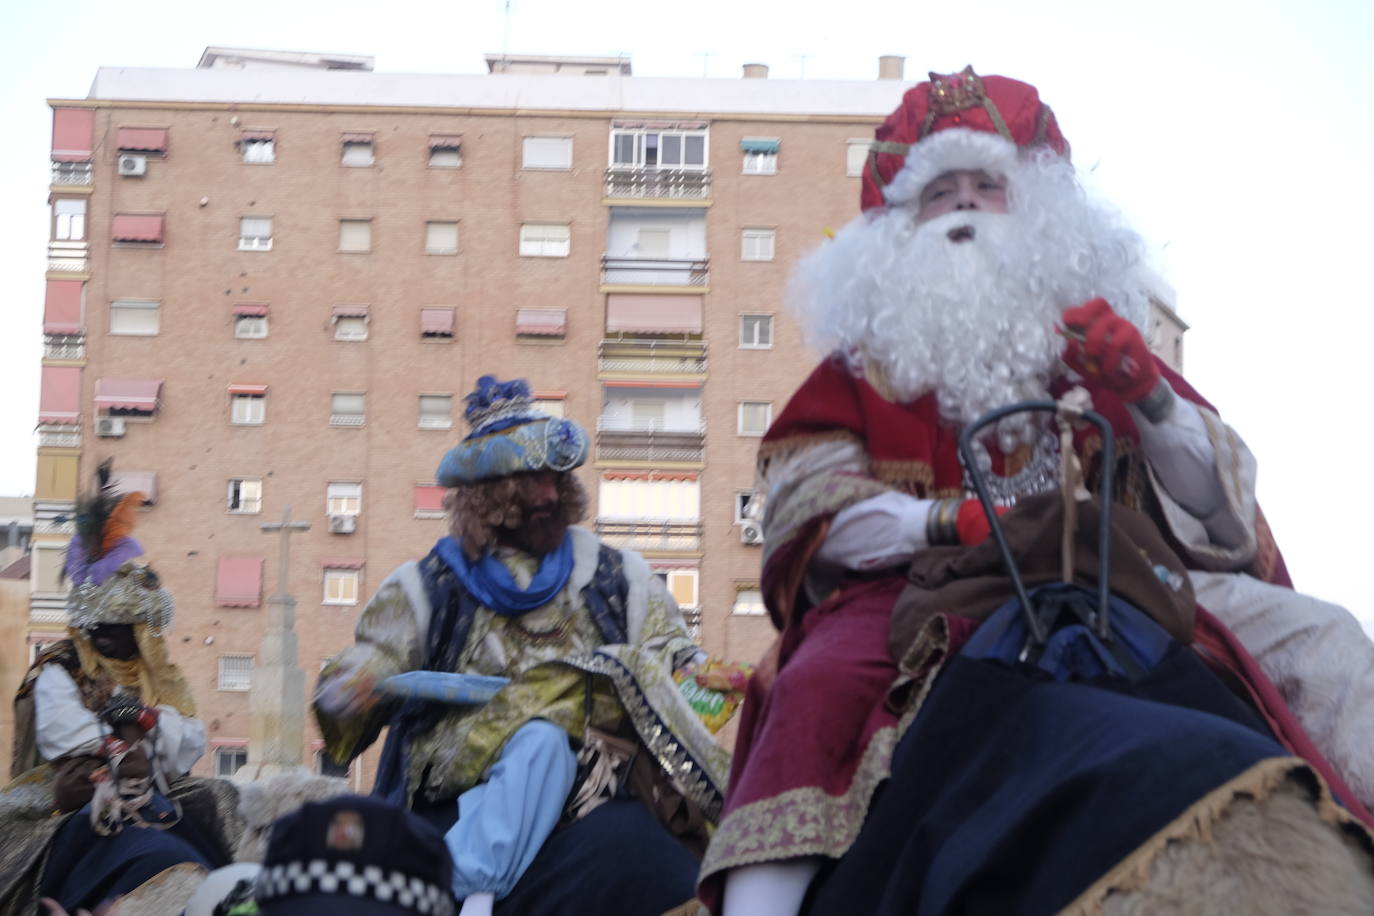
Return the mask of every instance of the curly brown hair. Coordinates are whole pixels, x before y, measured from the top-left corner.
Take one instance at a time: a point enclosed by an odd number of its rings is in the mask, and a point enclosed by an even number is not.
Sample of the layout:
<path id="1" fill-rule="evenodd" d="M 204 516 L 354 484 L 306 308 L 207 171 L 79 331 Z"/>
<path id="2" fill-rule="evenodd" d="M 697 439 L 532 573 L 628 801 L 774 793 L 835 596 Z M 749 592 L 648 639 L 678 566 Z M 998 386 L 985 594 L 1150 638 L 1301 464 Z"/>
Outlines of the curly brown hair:
<path id="1" fill-rule="evenodd" d="M 526 516 L 533 503 L 534 481 L 532 474 L 522 473 L 452 488 L 445 494 L 443 506 L 448 515 L 451 535 L 458 540 L 469 559 L 475 561 L 501 541 L 500 533 L 503 528 L 513 543 L 537 555 L 548 553 L 560 543 L 566 528 L 586 518 L 588 499 L 586 491 L 571 472 L 559 473 L 557 482 L 558 506 L 552 518 L 540 523 L 533 522 Z"/>

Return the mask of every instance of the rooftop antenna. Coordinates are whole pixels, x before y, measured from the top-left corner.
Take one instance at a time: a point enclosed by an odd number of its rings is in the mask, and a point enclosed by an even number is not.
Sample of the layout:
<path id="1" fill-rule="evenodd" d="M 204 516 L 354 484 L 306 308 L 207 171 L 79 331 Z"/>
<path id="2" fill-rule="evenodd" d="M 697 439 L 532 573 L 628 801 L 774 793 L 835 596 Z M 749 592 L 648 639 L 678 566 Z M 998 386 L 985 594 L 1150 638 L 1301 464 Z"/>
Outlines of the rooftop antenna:
<path id="1" fill-rule="evenodd" d="M 508 54 L 511 14 L 511 0 L 505 0 L 504 7 L 503 41 L 502 44 L 502 57 L 503 71 L 508 70 Z"/>
<path id="2" fill-rule="evenodd" d="M 703 78 L 707 78 L 708 74 L 709 58 L 716 55 L 716 52 L 697 52 L 697 56 L 703 57 Z"/>
<path id="3" fill-rule="evenodd" d="M 799 79 L 805 79 L 805 69 L 806 59 L 807 59 L 815 54 L 806 53 L 804 54 L 797 54 L 792 55 L 799 60 Z"/>

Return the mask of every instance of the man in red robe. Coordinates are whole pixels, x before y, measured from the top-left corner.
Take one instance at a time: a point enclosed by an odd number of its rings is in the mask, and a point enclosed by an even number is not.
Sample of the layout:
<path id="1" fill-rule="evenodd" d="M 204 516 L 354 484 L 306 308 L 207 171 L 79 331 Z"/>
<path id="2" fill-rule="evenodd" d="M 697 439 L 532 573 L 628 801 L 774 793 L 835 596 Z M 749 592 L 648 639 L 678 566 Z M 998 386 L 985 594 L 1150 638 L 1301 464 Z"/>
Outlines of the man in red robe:
<path id="1" fill-rule="evenodd" d="M 1324 754 L 1362 802 L 1374 801 L 1374 647 L 1345 610 L 1296 594 L 1254 498 L 1255 461 L 1241 440 L 1182 378 L 1149 353 L 1141 333 L 1148 319 L 1149 276 L 1140 265 L 1141 241 L 1080 187 L 1055 116 L 1032 86 L 1002 77 L 979 77 L 970 69 L 917 85 L 878 131 L 863 177 L 862 216 L 802 263 L 792 292 L 811 345 L 830 354 L 798 391 L 764 438 L 759 457 L 765 508 L 764 593 L 781 637 L 755 680 L 745 707 L 725 811 L 703 865 L 702 899 L 720 913 L 795 913 L 821 863 L 844 855 L 857 834 L 905 724 L 885 698 L 899 672 L 888 648 L 890 615 L 911 559 L 929 546 L 978 543 L 989 529 L 956 452 L 959 429 L 988 411 L 1021 400 L 1057 398 L 1073 386 L 1083 387 L 1116 430 L 1116 500 L 1149 513 L 1187 565 L 1203 613 L 1196 638 L 1246 681 L 1283 742 L 1301 754 L 1309 732 Z M 997 501 L 1003 505 L 1059 486 L 1059 444 L 1039 414 L 1004 418 L 977 448 Z M 1079 432 L 1074 447 L 1091 483 L 1100 477 L 1098 435 Z"/>

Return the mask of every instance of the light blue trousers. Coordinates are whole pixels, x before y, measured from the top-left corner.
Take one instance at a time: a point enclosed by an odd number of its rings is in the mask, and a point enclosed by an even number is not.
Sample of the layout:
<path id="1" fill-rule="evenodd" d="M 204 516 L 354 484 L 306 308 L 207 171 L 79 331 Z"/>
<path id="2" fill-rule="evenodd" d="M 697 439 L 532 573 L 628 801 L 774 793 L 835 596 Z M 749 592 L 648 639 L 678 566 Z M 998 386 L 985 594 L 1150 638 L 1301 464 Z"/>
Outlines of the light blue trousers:
<path id="1" fill-rule="evenodd" d="M 520 727 L 503 747 L 486 780 L 458 797 L 459 819 L 444 837 L 454 862 L 453 892 L 461 900 L 474 893 L 492 893 L 498 900 L 508 894 L 524 873 L 559 820 L 576 777 L 576 760 L 565 731 L 545 720 L 533 720 Z"/>

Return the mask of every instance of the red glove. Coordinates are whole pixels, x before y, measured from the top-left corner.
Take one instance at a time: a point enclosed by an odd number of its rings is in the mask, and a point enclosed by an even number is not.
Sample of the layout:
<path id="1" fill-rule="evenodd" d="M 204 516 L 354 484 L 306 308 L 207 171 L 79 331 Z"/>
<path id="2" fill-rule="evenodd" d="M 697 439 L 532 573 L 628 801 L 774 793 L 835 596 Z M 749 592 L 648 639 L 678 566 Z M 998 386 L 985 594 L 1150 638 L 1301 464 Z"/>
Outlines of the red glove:
<path id="1" fill-rule="evenodd" d="M 1135 326 L 1115 313 L 1105 299 L 1097 298 L 1082 305 L 1064 310 L 1062 319 L 1069 342 L 1062 355 L 1063 361 L 1085 378 L 1100 380 L 1105 387 L 1119 395 L 1128 403 L 1138 402 L 1151 393 L 1159 382 L 1160 374 L 1141 334 Z"/>
<path id="2" fill-rule="evenodd" d="M 960 504 L 956 513 L 955 526 L 960 545 L 972 546 L 980 543 L 990 535 L 991 527 L 981 503 L 978 499 L 967 499 Z M 995 505 L 994 509 L 999 517 L 1005 514 L 1008 507 Z"/>

